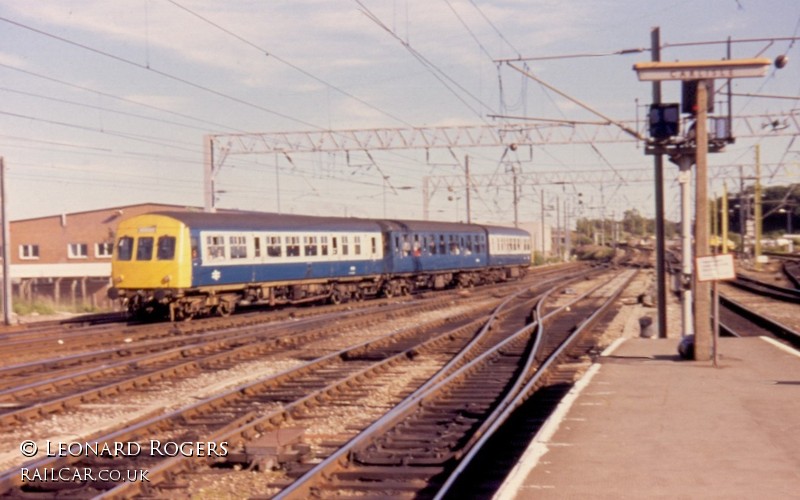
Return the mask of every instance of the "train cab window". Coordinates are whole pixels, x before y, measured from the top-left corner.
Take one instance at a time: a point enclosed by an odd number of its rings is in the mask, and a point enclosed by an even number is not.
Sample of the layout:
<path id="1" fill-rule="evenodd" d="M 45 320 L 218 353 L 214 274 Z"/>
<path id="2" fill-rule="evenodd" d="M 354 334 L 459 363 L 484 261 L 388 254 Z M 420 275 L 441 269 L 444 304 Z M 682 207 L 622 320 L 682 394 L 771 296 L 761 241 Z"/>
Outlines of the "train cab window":
<path id="1" fill-rule="evenodd" d="M 267 242 L 267 255 L 270 257 L 282 257 L 281 244 L 281 236 L 267 236 L 266 240 Z"/>
<path id="2" fill-rule="evenodd" d="M 287 257 L 296 257 L 300 256 L 300 238 L 297 236 L 286 236 L 286 247 L 287 251 L 286 253 Z"/>
<path id="3" fill-rule="evenodd" d="M 136 256 L 136 260 L 141 261 L 148 261 L 152 259 L 153 254 L 154 238 L 152 237 L 139 237 L 137 241 Z"/>
<path id="4" fill-rule="evenodd" d="M 327 256 L 329 248 L 328 243 L 328 236 L 321 236 L 320 239 L 320 254 L 323 256 Z"/>
<path id="5" fill-rule="evenodd" d="M 117 247 L 117 260 L 125 261 L 129 261 L 132 259 L 133 249 L 133 243 L 134 241 L 132 237 L 125 236 L 118 238 Z"/>
<path id="6" fill-rule="evenodd" d="M 230 254 L 230 259 L 242 259 L 247 258 L 247 253 L 246 236 L 229 236 Z"/>
<path id="7" fill-rule="evenodd" d="M 157 249 L 157 260 L 173 260 L 175 256 L 176 238 L 172 236 L 162 236 L 158 238 Z"/>
<path id="8" fill-rule="evenodd" d="M 303 236 L 305 255 L 308 256 L 317 256 L 317 237 L 313 236 Z"/>
<path id="9" fill-rule="evenodd" d="M 206 236 L 206 246 L 207 258 L 210 260 L 216 260 L 225 259 L 225 246 L 224 237 L 220 236 Z"/>
<path id="10" fill-rule="evenodd" d="M 341 237 L 342 241 L 342 255 L 348 255 L 349 253 L 349 245 L 348 236 L 343 236 Z"/>
<path id="11" fill-rule="evenodd" d="M 354 255 L 361 255 L 361 237 L 359 236 L 354 236 Z"/>

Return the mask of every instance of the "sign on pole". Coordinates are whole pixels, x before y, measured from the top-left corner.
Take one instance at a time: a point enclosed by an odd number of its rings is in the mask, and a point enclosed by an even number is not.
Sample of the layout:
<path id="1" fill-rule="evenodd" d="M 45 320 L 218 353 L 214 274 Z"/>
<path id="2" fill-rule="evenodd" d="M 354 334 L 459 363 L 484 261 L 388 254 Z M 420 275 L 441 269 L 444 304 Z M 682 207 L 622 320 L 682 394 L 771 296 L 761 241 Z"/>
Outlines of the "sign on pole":
<path id="1" fill-rule="evenodd" d="M 763 58 L 751 58 L 749 59 L 672 62 L 641 62 L 634 64 L 633 68 L 636 72 L 640 81 L 685 80 L 700 80 L 722 78 L 760 77 L 765 75 L 771 63 L 771 59 Z"/>
<path id="2" fill-rule="evenodd" d="M 695 258 L 698 282 L 736 279 L 735 273 L 733 254 L 722 254 Z"/>

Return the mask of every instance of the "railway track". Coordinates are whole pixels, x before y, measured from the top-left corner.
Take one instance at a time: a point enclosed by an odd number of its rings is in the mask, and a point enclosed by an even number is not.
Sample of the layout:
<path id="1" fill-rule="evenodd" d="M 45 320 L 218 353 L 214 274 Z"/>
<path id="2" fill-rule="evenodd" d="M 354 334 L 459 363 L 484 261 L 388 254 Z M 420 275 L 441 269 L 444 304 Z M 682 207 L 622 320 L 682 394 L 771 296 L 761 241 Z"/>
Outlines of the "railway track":
<path id="1" fill-rule="evenodd" d="M 330 336 L 331 327 L 343 333 L 381 323 L 412 310 L 418 313 L 440 309 L 453 300 L 447 296 L 435 296 L 429 300 L 397 303 L 378 308 L 367 308 L 311 316 L 303 319 L 272 323 L 269 328 L 254 326 L 137 342 L 123 349 L 108 349 L 48 360 L 0 368 L 0 425 L 7 427 L 90 402 L 131 390 L 145 390 L 156 382 L 194 376 L 201 372 L 271 356 L 285 355 L 290 351 Z M 487 289 L 461 298 L 460 305 L 481 309 L 497 290 Z"/>
<path id="2" fill-rule="evenodd" d="M 522 317 L 517 316 L 492 325 L 493 334 L 505 339 L 454 371 L 445 370 L 347 444 L 278 494 L 275 498 L 304 498 L 344 492 L 351 495 L 387 496 L 440 497 L 462 478 L 462 474 L 483 445 L 509 416 L 544 380 L 545 375 L 556 369 L 560 358 L 577 339 L 590 318 L 597 318 L 635 275 L 635 271 L 627 271 L 623 279 L 601 284 L 571 301 L 544 314 L 541 300 L 537 302 L 536 322 L 525 325 Z M 521 294 L 515 300 L 528 299 Z"/>
<path id="3" fill-rule="evenodd" d="M 388 367 L 422 358 L 430 341 L 448 344 L 443 354 L 430 354 L 441 366 L 472 337 L 477 324 L 485 319 L 462 320 L 471 326 L 465 331 L 458 333 L 462 319 L 450 318 L 444 325 L 418 325 L 414 333 L 404 333 L 416 337 L 402 352 L 396 353 L 404 344 L 398 340 L 400 333 L 386 336 L 384 348 L 377 342 L 314 359 L 311 363 L 346 363 L 351 376 L 345 377 L 330 365 L 319 365 L 316 374 L 309 376 L 317 388 L 306 386 L 298 367 L 282 374 L 239 387 L 230 392 L 167 415 L 151 418 L 125 429 L 102 436 L 92 436 L 92 442 L 146 442 L 145 436 L 167 442 L 180 442 L 188 436 L 202 436 L 211 441 L 225 438 L 237 443 L 233 456 L 251 464 L 259 460 L 258 455 L 244 444 L 253 441 L 254 436 L 271 437 L 269 427 L 280 421 L 299 419 L 316 400 L 335 400 L 334 407 L 342 405 L 348 398 L 340 395 L 347 391 L 354 391 L 350 398 L 357 398 L 370 389 L 356 388 L 354 380 L 365 379 L 375 381 L 388 376 L 386 384 L 377 384 L 378 388 L 395 387 L 393 383 L 408 371 L 406 366 L 397 367 L 391 376 L 383 374 L 390 368 L 370 368 L 376 359 Z M 174 458 L 164 461 L 143 460 L 126 463 L 127 470 L 139 470 L 143 467 L 150 471 L 150 479 L 159 478 L 159 488 L 175 488 L 181 486 L 170 479 L 177 471 L 198 466 L 198 460 L 182 462 Z M 42 484 L 19 484 L 19 471 L 12 470 L 2 477 L 7 495 L 28 494 L 33 490 L 41 490 Z M 80 457 L 52 457 L 27 465 L 34 470 L 68 462 L 71 466 L 83 468 L 91 464 L 80 463 Z M 426 378 L 411 381 L 408 389 L 398 388 L 399 393 L 394 397 L 399 401 Z M 86 495 L 99 494 L 104 490 L 93 485 L 75 494 Z M 110 465 L 99 457 L 94 457 L 95 467 L 100 468 Z M 431 329 L 446 328 L 442 335 L 432 335 Z M 36 494 L 55 494 L 47 486 Z M 130 483 L 127 488 L 143 486 L 137 483 Z M 265 395 L 264 391 L 273 391 L 272 395 Z M 208 422 L 218 422 L 216 428 Z M 383 407 L 376 410 L 382 412 L 388 408 Z M 317 446 L 325 450 L 324 443 Z M 305 357 L 314 357 L 306 352 Z"/>

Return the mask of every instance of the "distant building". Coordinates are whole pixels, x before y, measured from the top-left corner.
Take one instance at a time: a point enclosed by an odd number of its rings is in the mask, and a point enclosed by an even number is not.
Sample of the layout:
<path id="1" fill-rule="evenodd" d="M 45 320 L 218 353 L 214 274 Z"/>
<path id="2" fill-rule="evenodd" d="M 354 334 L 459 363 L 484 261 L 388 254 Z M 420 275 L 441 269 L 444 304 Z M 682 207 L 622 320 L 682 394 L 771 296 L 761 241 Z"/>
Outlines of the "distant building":
<path id="1" fill-rule="evenodd" d="M 41 297 L 51 299 L 58 305 L 66 301 L 76 306 L 82 304 L 97 307 L 108 307 L 112 305 L 105 295 L 110 283 L 110 265 L 117 223 L 124 218 L 159 210 L 176 210 L 199 211 L 199 208 L 162 204 L 146 203 L 81 212 L 41 217 L 10 222 L 10 275 L 15 296 L 27 302 Z"/>

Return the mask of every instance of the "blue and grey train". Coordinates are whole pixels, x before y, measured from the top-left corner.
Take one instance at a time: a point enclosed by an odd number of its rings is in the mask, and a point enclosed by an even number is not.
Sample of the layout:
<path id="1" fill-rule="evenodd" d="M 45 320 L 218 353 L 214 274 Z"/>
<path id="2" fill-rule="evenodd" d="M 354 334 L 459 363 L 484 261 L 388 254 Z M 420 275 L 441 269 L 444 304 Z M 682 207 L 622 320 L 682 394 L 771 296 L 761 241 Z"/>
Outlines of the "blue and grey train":
<path id="1" fill-rule="evenodd" d="M 237 305 L 246 303 L 291 304 L 325 300 L 336 303 L 368 297 L 408 294 L 420 290 L 470 286 L 519 278 L 531 264 L 531 243 L 529 233 L 519 229 L 495 226 L 425 221 L 381 220 L 242 212 L 209 213 L 171 211 L 140 215 L 121 221 L 117 229 L 109 297 L 121 300 L 130 312 L 138 315 L 163 313 L 174 320 L 209 314 L 228 315 Z"/>

